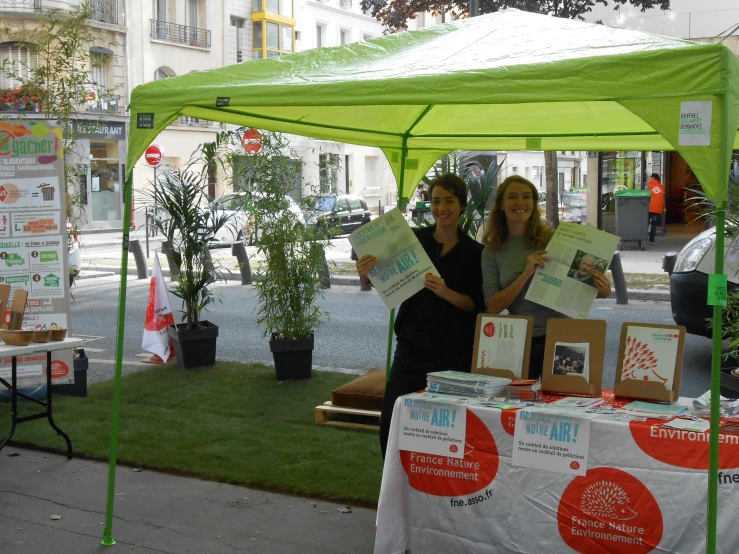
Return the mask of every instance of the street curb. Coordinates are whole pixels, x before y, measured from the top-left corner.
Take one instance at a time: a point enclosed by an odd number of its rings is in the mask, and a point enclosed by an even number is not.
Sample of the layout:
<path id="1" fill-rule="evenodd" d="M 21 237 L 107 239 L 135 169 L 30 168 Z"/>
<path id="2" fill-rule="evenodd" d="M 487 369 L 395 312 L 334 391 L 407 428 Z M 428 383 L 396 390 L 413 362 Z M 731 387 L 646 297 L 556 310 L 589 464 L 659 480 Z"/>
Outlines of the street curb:
<path id="1" fill-rule="evenodd" d="M 627 289 L 627 299 L 630 300 L 670 302 L 670 292 L 665 290 L 633 289 Z M 83 269 L 77 279 L 87 279 L 103 277 L 107 277 L 120 274 L 121 268 L 117 266 L 111 266 L 97 265 L 93 268 L 87 269 Z M 331 276 L 330 281 L 331 285 L 344 286 L 360 286 L 360 281 L 358 277 L 346 276 Z M 234 272 L 230 272 L 229 280 L 241 281 L 241 277 L 239 273 Z M 128 270 L 128 275 L 137 275 L 136 267 L 129 265 Z M 169 276 L 170 272 L 168 268 L 162 268 L 162 272 L 164 276 Z M 616 295 L 614 291 L 609 298 L 615 299 Z M 261 276 L 255 273 L 254 278 L 258 280 Z"/>

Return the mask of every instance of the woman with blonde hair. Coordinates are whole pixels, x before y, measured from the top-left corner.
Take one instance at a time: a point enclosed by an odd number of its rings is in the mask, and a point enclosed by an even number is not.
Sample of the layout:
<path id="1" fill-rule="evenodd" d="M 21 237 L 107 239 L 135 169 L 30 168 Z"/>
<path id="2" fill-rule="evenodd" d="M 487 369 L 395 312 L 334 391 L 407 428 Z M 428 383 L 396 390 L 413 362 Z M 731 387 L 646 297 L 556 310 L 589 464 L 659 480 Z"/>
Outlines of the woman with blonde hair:
<path id="1" fill-rule="evenodd" d="M 561 318 L 566 316 L 549 308 L 524 299 L 532 278 L 537 268 L 544 267 L 548 260 L 546 247 L 554 232 L 542 219 L 538 207 L 538 191 L 530 181 L 518 175 L 512 175 L 504 180 L 497 189 L 494 204 L 489 216 L 483 242 L 485 246 L 482 257 L 483 294 L 488 311 L 494 315 L 506 310 L 513 315 L 532 316 L 534 321 L 529 369 L 529 378 L 541 377 L 543 362 L 547 320 L 551 317 Z M 593 271 L 593 276 L 598 298 L 607 298 L 611 292 L 611 281 L 602 273 Z"/>

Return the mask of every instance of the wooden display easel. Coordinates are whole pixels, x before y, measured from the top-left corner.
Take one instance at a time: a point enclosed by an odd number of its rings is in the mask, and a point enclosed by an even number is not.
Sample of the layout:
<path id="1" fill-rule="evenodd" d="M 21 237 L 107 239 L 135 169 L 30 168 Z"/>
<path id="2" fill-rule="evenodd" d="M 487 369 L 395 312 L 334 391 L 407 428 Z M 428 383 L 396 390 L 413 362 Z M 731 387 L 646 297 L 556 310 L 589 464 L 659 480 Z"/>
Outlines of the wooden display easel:
<path id="1" fill-rule="evenodd" d="M 528 379 L 529 365 L 531 344 L 533 328 L 533 318 L 529 316 L 515 316 L 491 314 L 478 314 L 477 319 L 471 372 L 481 374 L 512 379 Z M 503 320 L 525 320 L 527 323 L 523 358 L 520 378 L 515 376 L 513 372 L 508 369 L 485 367 L 478 367 L 478 358 L 481 333 L 484 333 L 485 326 L 494 320 L 498 321 Z"/>
<path id="2" fill-rule="evenodd" d="M 555 393 L 588 396 L 598 398 L 602 393 L 603 366 L 605 356 L 606 320 L 561 319 L 551 318 L 547 324 L 547 329 L 542 378 L 542 391 Z M 555 353 L 555 347 L 556 343 L 585 343 L 589 344 L 588 353 L 588 365 L 589 381 L 584 376 L 574 375 L 560 375 L 552 373 Z"/>
<path id="3" fill-rule="evenodd" d="M 662 402 L 673 404 L 678 400 L 679 396 L 686 329 L 684 326 L 661 324 L 653 324 L 630 322 L 624 322 L 622 326 L 616 370 L 616 378 L 614 388 L 614 395 L 621 397 Z M 655 381 L 645 381 L 630 379 L 622 380 L 623 365 L 628 327 L 641 327 L 673 330 L 679 333 L 677 348 L 676 363 L 672 386 L 672 390 L 668 390 L 663 383 Z"/>

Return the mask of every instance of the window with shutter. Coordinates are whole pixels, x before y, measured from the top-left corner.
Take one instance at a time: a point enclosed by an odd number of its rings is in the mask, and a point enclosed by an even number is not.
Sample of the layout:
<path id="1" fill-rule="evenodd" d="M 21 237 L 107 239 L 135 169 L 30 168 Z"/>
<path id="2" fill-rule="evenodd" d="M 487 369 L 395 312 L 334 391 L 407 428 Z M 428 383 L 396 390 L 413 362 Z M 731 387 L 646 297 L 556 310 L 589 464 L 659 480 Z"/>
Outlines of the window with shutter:
<path id="1" fill-rule="evenodd" d="M 16 88 L 21 85 L 23 81 L 30 81 L 34 71 L 38 64 L 38 55 L 27 46 L 20 46 L 15 43 L 9 43 L 0 43 L 0 67 L 6 67 L 6 71 L 0 70 L 0 88 Z"/>

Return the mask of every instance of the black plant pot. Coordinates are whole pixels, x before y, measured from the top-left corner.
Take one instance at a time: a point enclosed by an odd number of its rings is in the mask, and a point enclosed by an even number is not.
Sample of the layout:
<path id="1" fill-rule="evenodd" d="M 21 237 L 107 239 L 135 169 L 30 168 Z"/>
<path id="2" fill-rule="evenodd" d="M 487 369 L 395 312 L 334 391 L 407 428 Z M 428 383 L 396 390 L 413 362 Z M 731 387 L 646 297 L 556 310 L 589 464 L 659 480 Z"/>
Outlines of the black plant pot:
<path id="1" fill-rule="evenodd" d="M 198 329 L 185 329 L 186 324 L 176 324 L 168 326 L 168 333 L 173 342 L 178 366 L 184 368 L 194 368 L 214 365 L 216 360 L 216 342 L 219 327 L 207 321 L 201 321 Z"/>
<path id="2" fill-rule="evenodd" d="M 78 357 L 73 359 L 74 380 L 74 384 L 56 384 L 52 385 L 52 390 L 54 394 L 79 397 L 87 397 L 87 372 L 89 368 L 89 360 L 83 348 L 77 348 Z"/>
<path id="3" fill-rule="evenodd" d="M 312 335 L 310 339 L 298 339 L 294 340 L 278 339 L 276 334 L 272 334 L 269 344 L 272 352 L 275 365 L 276 375 L 278 381 L 290 379 L 310 379 L 312 374 L 312 353 L 314 345 L 314 339 Z"/>

